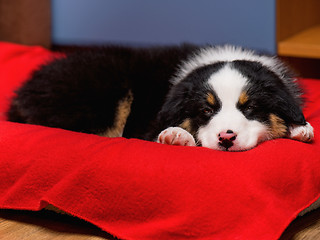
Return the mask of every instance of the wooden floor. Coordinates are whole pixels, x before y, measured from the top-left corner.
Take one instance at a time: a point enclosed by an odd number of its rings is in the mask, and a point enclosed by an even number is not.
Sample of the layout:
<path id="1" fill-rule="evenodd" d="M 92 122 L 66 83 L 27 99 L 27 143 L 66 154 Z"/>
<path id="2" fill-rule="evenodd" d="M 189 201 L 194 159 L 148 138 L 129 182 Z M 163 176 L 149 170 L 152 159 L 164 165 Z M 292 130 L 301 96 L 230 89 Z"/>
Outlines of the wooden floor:
<path id="1" fill-rule="evenodd" d="M 0 210 L 0 239 L 3 240 L 101 240 L 105 239 L 112 240 L 117 240 L 115 238 L 91 224 L 73 217 L 66 215 L 59 214 L 49 211 L 34 212 L 26 211 Z"/>
<path id="2" fill-rule="evenodd" d="M 291 223 L 287 229 L 284 232 L 279 240 L 320 240 L 320 209 L 318 209 L 308 213 L 301 217 L 299 217 Z"/>
<path id="3" fill-rule="evenodd" d="M 100 240 L 104 239 L 113 240 L 118 240 L 110 235 L 91 224 L 73 217 L 66 215 L 59 214 L 49 211 L 34 212 L 26 211 L 0 210 L 0 239 L 3 240 Z M 320 209 L 319 209 L 308 214 L 293 221 L 283 234 L 279 240 L 315 240 L 320 239 Z"/>

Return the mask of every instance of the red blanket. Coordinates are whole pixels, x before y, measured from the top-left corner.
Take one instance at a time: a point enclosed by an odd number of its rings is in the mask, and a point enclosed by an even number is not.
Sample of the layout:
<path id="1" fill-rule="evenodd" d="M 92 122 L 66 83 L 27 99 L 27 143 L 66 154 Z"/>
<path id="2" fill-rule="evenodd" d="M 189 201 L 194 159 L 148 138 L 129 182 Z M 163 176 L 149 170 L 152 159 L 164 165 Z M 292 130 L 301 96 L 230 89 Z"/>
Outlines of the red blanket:
<path id="1" fill-rule="evenodd" d="M 302 82 L 307 90 L 307 107 L 305 111 L 306 118 L 315 127 L 315 142 L 308 144 L 286 139 L 280 139 L 266 142 L 251 150 L 244 152 L 222 152 L 199 147 L 168 146 L 140 140 L 119 138 L 110 139 L 92 135 L 38 126 L 0 121 L 0 208 L 13 209 L 39 210 L 51 204 L 66 212 L 95 224 L 104 230 L 118 237 L 126 239 L 219 239 L 268 240 L 277 239 L 289 223 L 303 210 L 319 197 L 320 189 L 320 141 L 318 131 L 320 124 L 320 81 L 305 78 Z M 38 47 L 27 47 L 0 42 L 0 113 L 4 113 L 15 88 L 41 63 L 51 58 L 55 54 Z"/>

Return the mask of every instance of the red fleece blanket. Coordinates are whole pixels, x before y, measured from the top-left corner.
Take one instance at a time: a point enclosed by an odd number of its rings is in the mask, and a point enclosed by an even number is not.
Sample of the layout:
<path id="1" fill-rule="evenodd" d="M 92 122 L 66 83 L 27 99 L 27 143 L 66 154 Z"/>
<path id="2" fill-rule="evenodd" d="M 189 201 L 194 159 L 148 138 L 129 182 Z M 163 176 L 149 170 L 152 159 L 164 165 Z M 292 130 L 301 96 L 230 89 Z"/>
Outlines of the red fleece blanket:
<path id="1" fill-rule="evenodd" d="M 320 124 L 320 81 L 308 79 L 301 80 L 308 93 L 306 96 L 308 101 L 305 111 L 306 118 L 315 127 L 315 142 L 308 144 L 286 139 L 280 139 L 266 142 L 251 150 L 244 152 L 222 152 L 199 147 L 170 146 L 134 139 L 115 138 L 110 139 L 92 135 L 32 125 L 12 123 L 5 121 L 4 115 L 14 91 L 29 75 L 32 70 L 57 55 L 49 51 L 38 47 L 29 47 L 0 42 L 0 111 L 2 120 L 0 126 L 0 208 L 13 209 L 39 210 L 51 204 L 66 212 L 95 224 L 104 230 L 120 238 L 129 239 L 219 239 L 268 240 L 277 239 L 298 213 L 316 200 L 320 192 L 320 141 L 318 131 Z"/>

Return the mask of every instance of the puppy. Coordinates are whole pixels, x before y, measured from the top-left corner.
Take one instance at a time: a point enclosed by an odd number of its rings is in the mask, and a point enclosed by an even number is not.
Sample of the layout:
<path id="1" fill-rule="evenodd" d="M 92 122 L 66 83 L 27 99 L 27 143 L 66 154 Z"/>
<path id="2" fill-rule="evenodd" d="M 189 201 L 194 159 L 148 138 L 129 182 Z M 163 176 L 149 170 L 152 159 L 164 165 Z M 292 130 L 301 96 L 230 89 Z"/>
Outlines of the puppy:
<path id="1" fill-rule="evenodd" d="M 137 49 L 114 46 L 90 49 L 72 53 L 43 66 L 32 74 L 31 78 L 17 91 L 8 113 L 8 120 L 18 122 L 42 125 L 110 137 L 140 138 L 166 144 L 192 146 L 201 146 L 217 150 L 232 151 L 242 151 L 250 149 L 267 140 L 284 137 L 306 142 L 313 141 L 313 128 L 305 119 L 302 112 L 303 101 L 301 89 L 290 70 L 279 60 L 274 57 L 259 55 L 252 51 L 233 46 L 201 47 L 190 45 L 180 46 L 145 48 Z"/>

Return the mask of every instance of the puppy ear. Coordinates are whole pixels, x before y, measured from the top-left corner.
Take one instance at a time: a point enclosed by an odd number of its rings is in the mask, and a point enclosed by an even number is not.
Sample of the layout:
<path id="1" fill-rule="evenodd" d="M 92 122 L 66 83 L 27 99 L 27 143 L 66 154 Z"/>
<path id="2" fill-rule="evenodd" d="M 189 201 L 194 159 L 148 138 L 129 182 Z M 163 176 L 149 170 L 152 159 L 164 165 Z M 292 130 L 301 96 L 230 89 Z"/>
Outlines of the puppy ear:
<path id="1" fill-rule="evenodd" d="M 306 125 L 306 121 L 301 108 L 299 104 L 297 102 L 291 95 L 287 94 L 281 94 L 279 98 L 275 101 L 276 103 L 274 107 L 275 110 L 278 116 L 280 116 L 287 124 Z"/>
<path id="2" fill-rule="evenodd" d="M 169 93 L 167 96 L 166 100 L 158 114 L 158 120 L 163 123 L 165 123 L 166 122 L 168 126 L 181 122 L 183 114 L 185 111 L 185 103 L 187 98 L 188 100 L 188 97 L 186 97 L 187 93 L 187 91 L 185 91 L 178 89 L 173 88 Z"/>
<path id="3" fill-rule="evenodd" d="M 179 125 L 183 121 L 183 117 L 186 112 L 185 105 L 186 107 L 186 99 L 190 98 L 185 96 L 189 93 L 186 89 L 174 86 L 169 92 L 161 109 L 158 113 L 156 118 L 148 132 L 147 136 L 144 137 L 148 140 L 154 140 L 158 136 L 160 132 L 169 127 L 175 127 Z"/>

